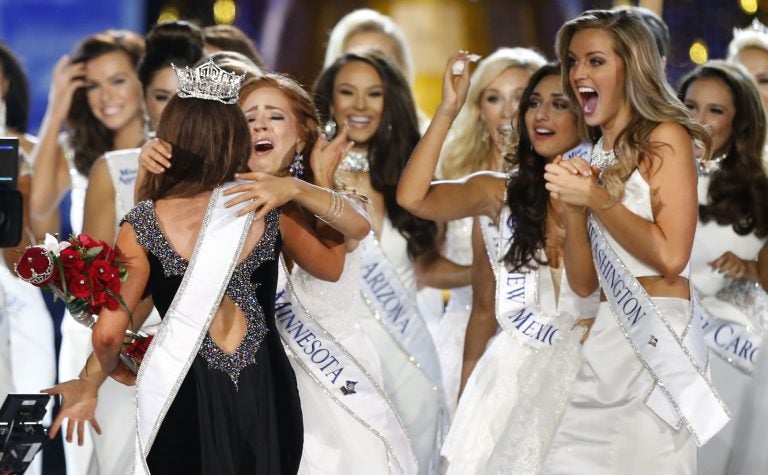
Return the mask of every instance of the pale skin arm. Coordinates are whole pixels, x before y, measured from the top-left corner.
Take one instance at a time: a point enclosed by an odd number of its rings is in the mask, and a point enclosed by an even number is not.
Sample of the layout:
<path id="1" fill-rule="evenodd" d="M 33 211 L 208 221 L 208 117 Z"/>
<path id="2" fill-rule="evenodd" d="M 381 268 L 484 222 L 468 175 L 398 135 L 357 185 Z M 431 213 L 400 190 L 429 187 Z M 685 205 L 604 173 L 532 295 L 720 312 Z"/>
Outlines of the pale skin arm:
<path id="1" fill-rule="evenodd" d="M 53 72 L 53 79 L 49 94 L 48 106 L 40 128 L 39 141 L 32 152 L 34 179 L 30 197 L 30 211 L 34 228 L 36 234 L 44 232 L 51 214 L 55 213 L 59 200 L 70 185 L 68 166 L 58 142 L 58 136 L 69 112 L 74 91 L 84 85 L 85 63 L 69 64 L 69 56 L 63 56 L 57 63 Z"/>
<path id="2" fill-rule="evenodd" d="M 249 181 L 235 186 L 225 191 L 224 196 L 236 195 L 226 203 L 228 207 L 239 203 L 252 201 L 239 212 L 243 214 L 256 210 L 256 219 L 261 218 L 270 210 L 281 206 L 289 201 L 293 202 L 315 215 L 326 215 L 329 211 L 333 202 L 333 196 L 330 190 L 312 184 L 294 177 L 277 177 L 261 172 L 252 172 L 236 175 L 236 178 Z M 342 196 L 344 203 L 343 210 L 338 219 L 329 225 L 348 237 L 357 240 L 365 238 L 370 231 L 371 226 L 364 212 L 360 210 L 355 201 L 348 197 Z"/>
<path id="3" fill-rule="evenodd" d="M 442 214 L 447 203 L 452 205 L 461 203 L 462 198 L 454 196 L 446 203 L 446 193 L 441 194 L 430 185 L 434 176 L 442 147 L 447 137 L 450 128 L 466 99 L 469 83 L 468 53 L 460 52 L 449 56 L 444 74 L 442 99 L 428 129 L 415 148 L 400 178 L 397 191 L 397 203 L 416 216 L 437 221 L 446 221 Z M 451 70 L 453 64 L 458 61 L 464 62 L 464 69 L 461 75 L 454 75 Z"/>
<path id="4" fill-rule="evenodd" d="M 472 293 L 472 307 L 466 331 L 459 396 L 463 391 L 468 379 L 485 350 L 489 340 L 495 335 L 498 325 L 495 316 L 495 279 L 485 248 L 478 219 L 473 222 L 472 238 L 473 260 L 471 271 Z"/>
<path id="5" fill-rule="evenodd" d="M 108 243 L 113 243 L 115 239 L 115 190 L 106 159 L 102 157 L 96 161 L 92 167 L 86 192 L 83 225 L 83 233 L 97 239 L 103 240 Z"/>
<path id="6" fill-rule="evenodd" d="M 305 217 L 297 206 L 290 203 L 282 207 L 282 214 L 280 220 L 280 228 L 283 239 L 283 253 L 291 260 L 317 278 L 328 281 L 337 281 L 340 277 L 343 270 L 346 252 L 345 241 L 343 236 L 332 228 L 326 227 L 320 227 L 316 232 L 307 223 Z"/>
<path id="7" fill-rule="evenodd" d="M 658 270 L 665 281 L 674 281 L 689 261 L 697 219 L 696 177 L 691 140 L 680 124 L 666 123 L 656 127 L 650 136 L 650 142 L 665 144 L 657 149 L 658 156 L 647 158 L 654 216 L 655 222 L 648 221 L 636 215 L 619 203 L 607 209 L 603 206 L 608 200 L 607 192 L 598 184 L 595 175 L 591 174 L 589 165 L 581 159 L 555 162 L 546 166 L 547 189 L 558 194 L 559 199 L 570 205 L 590 208 L 617 242 L 637 258 Z M 569 275 L 579 280 L 569 269 Z M 585 289 L 579 281 L 578 287 Z"/>

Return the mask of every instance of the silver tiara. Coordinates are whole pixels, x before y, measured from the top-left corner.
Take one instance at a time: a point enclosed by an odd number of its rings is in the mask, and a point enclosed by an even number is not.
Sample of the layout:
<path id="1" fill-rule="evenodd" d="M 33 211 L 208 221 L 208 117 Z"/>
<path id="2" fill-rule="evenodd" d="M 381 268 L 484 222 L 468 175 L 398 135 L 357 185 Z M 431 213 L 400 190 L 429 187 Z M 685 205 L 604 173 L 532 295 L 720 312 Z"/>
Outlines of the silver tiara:
<path id="1" fill-rule="evenodd" d="M 763 24 L 756 18 L 754 18 L 750 25 L 742 29 L 738 28 L 733 28 L 733 36 L 734 38 L 738 37 L 743 34 L 747 33 L 751 33 L 768 34 L 768 26 Z"/>
<path id="2" fill-rule="evenodd" d="M 178 68 L 172 64 L 171 65 L 178 79 L 177 96 L 184 98 L 197 98 L 218 101 L 227 104 L 237 103 L 240 86 L 245 74 L 239 75 L 223 70 L 210 60 L 192 70 L 188 67 Z"/>

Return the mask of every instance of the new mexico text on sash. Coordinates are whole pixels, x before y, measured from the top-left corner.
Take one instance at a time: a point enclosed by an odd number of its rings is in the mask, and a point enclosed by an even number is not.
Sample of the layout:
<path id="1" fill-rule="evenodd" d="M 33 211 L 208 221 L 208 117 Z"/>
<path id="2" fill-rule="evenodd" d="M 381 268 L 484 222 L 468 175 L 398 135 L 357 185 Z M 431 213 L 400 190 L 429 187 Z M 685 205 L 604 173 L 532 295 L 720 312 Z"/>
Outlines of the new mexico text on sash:
<path id="1" fill-rule="evenodd" d="M 550 347 L 555 343 L 559 330 L 557 316 L 547 315 L 541 311 L 538 301 L 538 270 L 529 270 L 514 272 L 510 272 L 502 260 L 511 245 L 514 232 L 514 227 L 509 218 L 510 214 L 508 207 L 504 207 L 500 215 L 498 229 L 487 216 L 480 219 L 481 229 L 485 246 L 496 280 L 496 318 L 502 329 L 512 337 L 525 344 L 535 348 Z"/>
<path id="2" fill-rule="evenodd" d="M 230 182 L 214 190 L 192 256 L 179 288 L 141 365 L 137 378 L 137 428 L 134 473 L 149 474 L 146 458 L 164 418 L 174 399 L 200 347 L 225 291 L 234 270 L 252 220 L 253 212 L 237 218 L 236 213 L 243 205 L 224 208 L 223 190 L 235 184 Z"/>
<path id="3" fill-rule="evenodd" d="M 601 286 L 618 324 L 638 357 L 655 382 L 645 404 L 671 426 L 678 428 L 681 423 L 689 430 L 698 446 L 703 445 L 729 421 L 729 413 L 705 374 L 707 362 L 707 349 L 703 342 L 700 317 L 694 313 L 682 337 L 678 336 L 641 286 L 613 250 L 597 220 L 591 215 L 588 222 L 588 229 L 594 263 Z"/>
<path id="4" fill-rule="evenodd" d="M 384 392 L 364 368 L 309 312 L 302 302 L 298 291 L 292 284 L 283 264 L 280 270 L 275 313 L 276 325 L 283 342 L 301 367 L 330 398 L 380 439 L 386 448 L 389 459 L 394 465 L 390 464 L 390 473 L 413 474 L 418 473 L 417 462 L 402 422 Z"/>

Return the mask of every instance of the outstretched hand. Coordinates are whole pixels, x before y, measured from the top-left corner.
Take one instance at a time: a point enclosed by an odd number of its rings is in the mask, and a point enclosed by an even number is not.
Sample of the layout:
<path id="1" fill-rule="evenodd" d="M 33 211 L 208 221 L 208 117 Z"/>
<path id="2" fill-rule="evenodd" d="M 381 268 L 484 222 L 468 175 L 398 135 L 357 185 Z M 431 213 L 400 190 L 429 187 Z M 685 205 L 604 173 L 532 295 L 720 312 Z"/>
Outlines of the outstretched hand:
<path id="1" fill-rule="evenodd" d="M 81 447 L 84 442 L 86 423 L 90 423 L 98 434 L 102 433 L 95 416 L 95 412 L 98 396 L 98 386 L 82 379 L 75 379 L 58 384 L 53 387 L 40 391 L 52 395 L 62 395 L 61 407 L 51 426 L 48 434 L 51 439 L 55 438 L 65 419 L 69 420 L 67 426 L 65 438 L 67 442 L 72 442 L 73 431 L 77 431 L 77 442 Z"/>
<path id="2" fill-rule="evenodd" d="M 758 275 L 757 262 L 750 260 L 743 260 L 730 251 L 726 251 L 721 256 L 709 263 L 710 267 L 714 270 L 734 279 L 748 279 L 754 282 L 758 281 Z"/>

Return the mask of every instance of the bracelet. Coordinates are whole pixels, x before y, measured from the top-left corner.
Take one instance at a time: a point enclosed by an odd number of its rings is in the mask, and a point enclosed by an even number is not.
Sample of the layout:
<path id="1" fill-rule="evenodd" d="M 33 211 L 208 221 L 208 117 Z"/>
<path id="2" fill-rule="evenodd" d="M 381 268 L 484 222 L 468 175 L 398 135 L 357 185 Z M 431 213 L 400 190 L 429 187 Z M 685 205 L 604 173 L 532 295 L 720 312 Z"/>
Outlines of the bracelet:
<path id="1" fill-rule="evenodd" d="M 328 190 L 331 194 L 331 203 L 329 209 L 325 214 L 321 215 L 315 214 L 315 218 L 316 217 L 327 224 L 331 224 L 335 222 L 339 219 L 343 212 L 344 208 L 344 200 L 338 192 L 334 190 Z"/>

